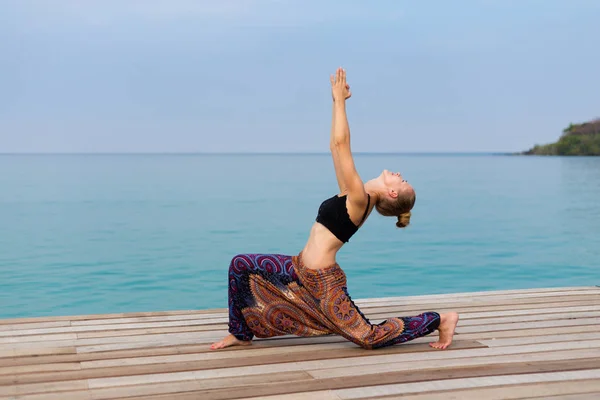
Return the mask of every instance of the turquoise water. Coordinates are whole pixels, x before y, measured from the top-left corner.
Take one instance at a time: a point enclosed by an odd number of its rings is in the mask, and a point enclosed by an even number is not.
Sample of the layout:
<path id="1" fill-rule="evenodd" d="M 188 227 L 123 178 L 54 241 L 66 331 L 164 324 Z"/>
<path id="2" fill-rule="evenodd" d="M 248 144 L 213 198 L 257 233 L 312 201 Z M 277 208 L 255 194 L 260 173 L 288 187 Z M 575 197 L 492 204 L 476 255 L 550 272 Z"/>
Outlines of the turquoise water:
<path id="1" fill-rule="evenodd" d="M 232 255 L 256 251 L 295 254 L 302 248 L 321 201 L 336 192 L 335 177 L 329 155 L 0 155 L 0 318 L 226 307 L 227 295 L 227 267 Z M 416 189 L 418 198 L 410 228 L 403 231 L 395 228 L 393 220 L 374 214 L 337 257 L 349 277 L 349 290 L 354 298 L 442 293 L 466 291 L 600 284 L 600 158 L 557 158 L 478 155 L 356 155 L 356 163 L 363 180 L 378 175 L 383 168 L 401 171 Z"/>

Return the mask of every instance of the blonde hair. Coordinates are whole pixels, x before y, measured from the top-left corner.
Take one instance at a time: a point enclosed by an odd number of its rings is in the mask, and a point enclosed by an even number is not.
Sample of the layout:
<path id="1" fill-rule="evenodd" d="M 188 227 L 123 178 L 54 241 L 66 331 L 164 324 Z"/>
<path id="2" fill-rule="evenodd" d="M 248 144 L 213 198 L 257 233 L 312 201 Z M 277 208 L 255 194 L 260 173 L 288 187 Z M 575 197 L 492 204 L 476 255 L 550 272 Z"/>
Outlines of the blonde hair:
<path id="1" fill-rule="evenodd" d="M 390 200 L 386 198 L 381 199 L 377 202 L 375 207 L 379 213 L 384 216 L 395 216 L 398 218 L 396 224 L 397 228 L 405 228 L 410 224 L 411 210 L 414 206 L 416 199 L 416 195 L 413 190 L 409 193 L 399 194 L 397 198 L 393 200 Z"/>
<path id="2" fill-rule="evenodd" d="M 396 226 L 399 228 L 403 228 L 408 226 L 410 224 L 411 212 L 409 211 L 410 212 L 403 213 L 398 216 L 398 221 L 396 222 Z"/>

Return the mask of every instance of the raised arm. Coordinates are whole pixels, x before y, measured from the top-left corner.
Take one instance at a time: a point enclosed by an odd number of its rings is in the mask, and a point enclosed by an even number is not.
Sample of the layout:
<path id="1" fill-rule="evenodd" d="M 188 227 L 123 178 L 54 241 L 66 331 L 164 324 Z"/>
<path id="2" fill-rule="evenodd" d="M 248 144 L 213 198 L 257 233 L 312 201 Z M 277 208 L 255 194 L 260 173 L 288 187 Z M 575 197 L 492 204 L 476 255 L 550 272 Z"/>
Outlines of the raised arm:
<path id="1" fill-rule="evenodd" d="M 332 123 L 331 149 L 339 185 L 342 191 L 346 191 L 350 202 L 361 208 L 367 203 L 367 196 L 361 179 L 355 167 L 350 144 L 350 133 L 346 110 L 346 101 L 351 95 L 349 88 L 346 81 L 346 72 L 340 68 L 336 72 L 336 76 L 331 78 L 333 101 L 334 101 Z"/>
<path id="2" fill-rule="evenodd" d="M 335 134 L 336 106 L 335 100 L 332 105 L 332 119 L 330 139 L 330 149 L 332 156 L 337 181 L 339 188 L 341 194 L 346 192 L 346 187 L 341 171 L 340 163 L 335 144 L 334 136 Z"/>

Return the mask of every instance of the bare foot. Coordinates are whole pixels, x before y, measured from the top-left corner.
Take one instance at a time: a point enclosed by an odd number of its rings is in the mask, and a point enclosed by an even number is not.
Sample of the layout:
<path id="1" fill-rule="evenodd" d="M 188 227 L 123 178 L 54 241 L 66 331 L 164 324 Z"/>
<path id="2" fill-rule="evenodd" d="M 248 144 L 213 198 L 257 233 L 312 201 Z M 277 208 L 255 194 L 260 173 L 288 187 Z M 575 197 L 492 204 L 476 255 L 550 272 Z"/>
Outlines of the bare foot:
<path id="1" fill-rule="evenodd" d="M 438 349 L 446 349 L 452 342 L 455 331 L 455 329 L 459 319 L 459 315 L 455 312 L 448 313 L 442 314 L 440 316 L 439 336 L 439 340 L 436 342 L 430 344 L 431 347 Z"/>
<path id="2" fill-rule="evenodd" d="M 213 343 L 210 347 L 212 350 L 221 349 L 232 346 L 237 346 L 239 345 L 244 346 L 251 345 L 252 341 L 245 341 L 239 340 L 234 336 L 231 334 L 227 336 L 222 340 L 218 342 Z"/>

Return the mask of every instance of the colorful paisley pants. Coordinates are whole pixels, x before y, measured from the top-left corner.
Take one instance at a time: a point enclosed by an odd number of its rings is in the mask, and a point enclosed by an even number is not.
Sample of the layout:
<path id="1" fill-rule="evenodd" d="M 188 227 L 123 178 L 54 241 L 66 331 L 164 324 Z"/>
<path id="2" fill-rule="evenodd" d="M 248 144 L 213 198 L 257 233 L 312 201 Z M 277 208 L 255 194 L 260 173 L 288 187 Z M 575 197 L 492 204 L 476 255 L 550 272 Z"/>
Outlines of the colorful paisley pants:
<path id="1" fill-rule="evenodd" d="M 390 318 L 379 324 L 371 324 L 348 295 L 345 272 L 336 264 L 328 268 L 317 270 L 308 269 L 302 264 L 301 255 L 291 256 L 276 254 L 240 254 L 233 257 L 229 269 L 229 332 L 240 340 L 251 340 L 254 336 L 263 338 L 286 335 L 311 336 L 338 334 L 360 346 L 367 349 L 375 349 L 409 341 L 430 334 L 438 328 L 441 316 L 435 312 L 425 312 L 417 316 Z"/>

